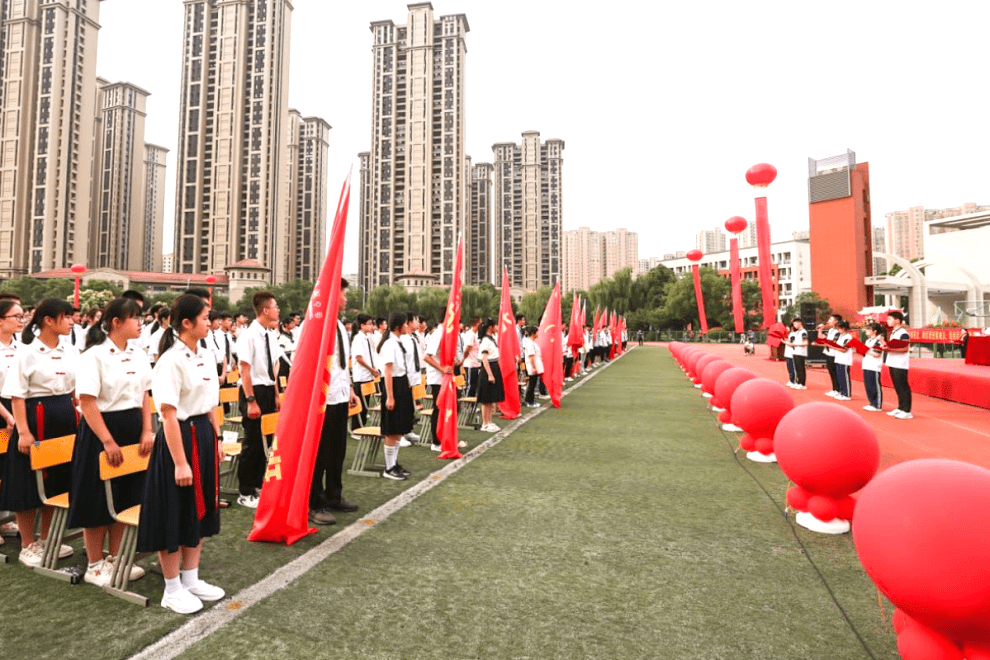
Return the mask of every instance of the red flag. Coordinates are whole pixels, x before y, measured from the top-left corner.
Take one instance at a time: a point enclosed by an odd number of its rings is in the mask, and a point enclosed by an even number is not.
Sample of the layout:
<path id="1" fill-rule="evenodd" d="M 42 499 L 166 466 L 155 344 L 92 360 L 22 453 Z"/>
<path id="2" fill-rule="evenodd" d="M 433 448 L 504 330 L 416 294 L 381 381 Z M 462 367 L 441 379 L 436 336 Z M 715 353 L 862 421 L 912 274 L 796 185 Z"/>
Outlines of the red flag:
<path id="1" fill-rule="evenodd" d="M 594 321 L 592 326 L 592 330 L 595 340 L 597 340 L 597 335 L 599 328 L 600 315 L 598 307 L 596 306 L 594 317 Z"/>
<path id="2" fill-rule="evenodd" d="M 462 294 L 463 237 L 459 243 L 451 287 L 448 300 L 438 355 L 441 366 L 453 368 L 458 344 Z M 438 407 L 439 415 L 437 434 L 441 442 L 441 452 L 438 459 L 454 459 L 463 457 L 458 451 L 457 406 L 458 391 L 454 381 L 453 373 L 443 373 L 440 392 L 436 403 Z"/>
<path id="3" fill-rule="evenodd" d="M 541 349 L 544 366 L 544 371 L 542 379 L 550 395 L 553 406 L 559 409 L 563 385 L 563 347 L 561 323 L 561 297 L 559 281 L 553 290 L 543 314 L 537 341 Z"/>
<path id="4" fill-rule="evenodd" d="M 566 377 L 572 377 L 580 367 L 579 351 L 584 344 L 583 328 L 579 322 L 580 307 L 577 294 L 575 291 L 568 333 L 568 347 L 570 348 L 573 359 L 571 373 L 565 374 Z"/>
<path id="5" fill-rule="evenodd" d="M 498 404 L 503 417 L 510 420 L 516 418 L 520 415 L 521 405 L 519 393 L 518 374 L 516 366 L 520 351 L 519 340 L 516 330 L 514 317 L 511 302 L 509 281 L 507 271 L 503 268 L 503 276 L 497 338 L 499 349 L 499 368 L 501 372 L 504 390 L 504 400 Z"/>
<path id="6" fill-rule="evenodd" d="M 327 256 L 312 294 L 305 318 L 305 329 L 293 358 L 293 365 L 278 421 L 275 441 L 272 445 L 253 528 L 248 537 L 249 541 L 267 541 L 291 544 L 318 530 L 308 525 L 309 499 L 315 461 L 325 414 L 325 401 L 330 379 L 330 361 L 334 356 L 340 298 L 340 285 L 350 187 L 350 174 L 343 186 L 336 213 Z"/>

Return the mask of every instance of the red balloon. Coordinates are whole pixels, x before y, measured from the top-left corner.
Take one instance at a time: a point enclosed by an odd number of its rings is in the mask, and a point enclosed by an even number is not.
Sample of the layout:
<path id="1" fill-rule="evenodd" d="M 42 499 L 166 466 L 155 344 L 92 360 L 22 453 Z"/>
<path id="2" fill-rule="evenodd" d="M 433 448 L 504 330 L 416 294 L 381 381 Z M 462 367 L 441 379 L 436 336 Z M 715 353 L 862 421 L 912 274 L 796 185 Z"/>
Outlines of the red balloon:
<path id="1" fill-rule="evenodd" d="M 901 610 L 895 609 L 892 619 L 892 622 L 895 630 L 898 634 L 909 625 L 916 625 L 916 623 L 907 615 Z"/>
<path id="2" fill-rule="evenodd" d="M 775 381 L 764 378 L 755 378 L 742 383 L 733 393 L 730 406 L 733 422 L 748 433 L 757 437 L 772 439 L 778 423 L 784 415 L 794 408 L 793 399 L 786 387 Z"/>
<path id="3" fill-rule="evenodd" d="M 709 393 L 714 395 L 714 386 L 717 379 L 721 374 L 730 369 L 734 368 L 732 364 L 723 359 L 716 359 L 708 364 L 702 372 L 702 391 Z"/>
<path id="4" fill-rule="evenodd" d="M 731 424 L 731 415 L 727 409 L 719 414 L 718 419 L 721 423 L 726 424 Z"/>
<path id="5" fill-rule="evenodd" d="M 963 647 L 963 656 L 968 660 L 990 660 L 990 644 L 965 643 Z"/>
<path id="6" fill-rule="evenodd" d="M 807 511 L 809 498 L 810 497 L 809 493 L 799 486 L 794 486 L 787 490 L 786 499 L 789 506 L 799 511 Z"/>
<path id="7" fill-rule="evenodd" d="M 766 456 L 774 453 L 773 439 L 769 438 L 760 438 L 756 440 L 755 447 L 758 452 Z"/>
<path id="8" fill-rule="evenodd" d="M 736 389 L 744 382 L 756 378 L 755 374 L 743 368 L 735 367 L 722 373 L 716 380 L 714 390 L 714 395 L 722 404 L 727 411 L 731 411 L 731 399 Z"/>
<path id="9" fill-rule="evenodd" d="M 856 503 L 855 497 L 847 496 L 836 501 L 837 507 L 837 518 L 848 521 L 852 521 L 853 519 Z"/>
<path id="10" fill-rule="evenodd" d="M 699 360 L 707 354 L 695 348 L 691 353 L 687 355 L 684 365 L 685 366 L 689 376 L 693 379 L 695 375 L 695 366 Z"/>
<path id="11" fill-rule="evenodd" d="M 746 434 L 740 437 L 740 447 L 744 450 L 748 452 L 755 451 L 756 447 L 756 440 L 750 435 Z"/>
<path id="12" fill-rule="evenodd" d="M 725 221 L 724 225 L 727 231 L 734 234 L 740 233 L 746 229 L 748 225 L 748 223 L 745 218 L 738 216 L 734 216 Z"/>
<path id="13" fill-rule="evenodd" d="M 920 625 L 907 626 L 898 637 L 898 650 L 903 660 L 963 660 L 962 650 L 949 639 Z"/>
<path id="14" fill-rule="evenodd" d="M 710 364 L 721 359 L 716 355 L 708 353 L 702 353 L 701 357 L 695 363 L 692 381 L 696 384 L 701 383 L 701 375 L 706 367 Z"/>
<path id="15" fill-rule="evenodd" d="M 824 522 L 829 522 L 837 517 L 838 509 L 834 500 L 828 497 L 818 495 L 814 495 L 809 498 L 808 505 L 808 511 L 816 518 Z"/>
<path id="16" fill-rule="evenodd" d="M 767 163 L 759 163 L 750 168 L 746 173 L 746 179 L 749 184 L 754 186 L 759 185 L 768 185 L 774 181 L 777 175 L 777 171 L 775 167 Z"/>
<path id="17" fill-rule="evenodd" d="M 710 400 L 710 404 L 713 408 L 724 409 L 724 407 L 721 403 L 717 398 L 713 396 Z"/>
<path id="18" fill-rule="evenodd" d="M 853 528 L 855 546 L 866 572 L 883 593 L 900 609 L 921 624 L 960 642 L 990 644 L 990 537 L 990 470 L 970 464 L 942 459 L 924 459 L 904 462 L 881 473 L 864 488 L 857 503 Z"/>
<path id="19" fill-rule="evenodd" d="M 812 493 L 831 496 L 836 499 L 860 490 L 874 477 L 879 466 L 880 450 L 877 435 L 869 425 L 856 413 L 836 403 L 814 402 L 795 407 L 781 419 L 774 436 L 776 453 L 779 465 L 788 478 Z"/>
<path id="20" fill-rule="evenodd" d="M 699 261 L 704 255 L 702 251 L 697 249 L 686 252 L 686 257 L 691 261 L 695 262 Z"/>

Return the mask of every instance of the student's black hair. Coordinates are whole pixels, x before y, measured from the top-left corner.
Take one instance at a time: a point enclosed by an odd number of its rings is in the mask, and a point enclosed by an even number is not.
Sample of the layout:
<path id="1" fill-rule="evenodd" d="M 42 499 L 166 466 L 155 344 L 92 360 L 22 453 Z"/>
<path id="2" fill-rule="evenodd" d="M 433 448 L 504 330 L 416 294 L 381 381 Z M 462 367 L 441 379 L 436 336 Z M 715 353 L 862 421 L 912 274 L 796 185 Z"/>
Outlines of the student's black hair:
<path id="1" fill-rule="evenodd" d="M 888 317 L 892 317 L 899 320 L 902 324 L 905 318 L 903 313 L 899 311 L 896 310 L 888 312 Z"/>
<path id="2" fill-rule="evenodd" d="M 16 306 L 20 306 L 19 300 L 11 298 L 0 298 L 0 318 L 7 316 L 11 309 Z"/>
<path id="3" fill-rule="evenodd" d="M 162 326 L 162 321 L 170 319 L 171 311 L 169 307 L 163 305 L 163 306 L 159 311 L 156 319 L 150 329 L 151 334 L 153 334 L 159 330 Z"/>
<path id="4" fill-rule="evenodd" d="M 132 299 L 121 296 L 111 301 L 103 311 L 101 322 L 93 324 L 86 332 L 85 350 L 103 343 L 107 338 L 112 326 L 113 319 L 117 318 L 123 320 L 141 316 L 141 307 Z"/>
<path id="5" fill-rule="evenodd" d="M 143 295 L 139 292 L 133 289 L 129 289 L 124 291 L 121 295 L 121 297 L 134 301 L 139 307 L 139 308 L 143 309 L 145 304 L 145 299 Z"/>
<path id="6" fill-rule="evenodd" d="M 209 290 L 202 288 L 195 287 L 191 287 L 184 291 L 184 295 L 192 295 L 197 296 L 203 299 L 204 301 L 209 302 L 210 296 Z M 174 304 L 173 307 L 174 310 Z"/>
<path id="7" fill-rule="evenodd" d="M 524 336 L 528 337 L 532 337 L 534 335 L 538 333 L 538 327 L 534 325 L 530 325 L 525 327 L 524 332 Z"/>
<path id="8" fill-rule="evenodd" d="M 847 331 L 850 329 L 850 325 L 848 321 L 842 320 L 841 320 L 836 323 L 836 327 Z"/>
<path id="9" fill-rule="evenodd" d="M 73 312 L 73 307 L 68 301 L 56 298 L 46 298 L 39 302 L 35 309 L 34 314 L 30 322 L 27 323 L 22 333 L 22 343 L 26 345 L 31 343 L 35 338 L 35 328 L 42 326 L 45 318 L 57 319 L 63 316 L 71 316 Z"/>
<path id="10" fill-rule="evenodd" d="M 5 292 L 0 292 L 0 300 L 13 300 L 16 302 L 20 303 L 21 299 L 17 294 L 7 291 L 3 291 Z"/>
<path id="11" fill-rule="evenodd" d="M 838 322 L 843 320 L 843 316 L 839 314 L 833 313 L 829 316 L 833 318 Z"/>
<path id="12" fill-rule="evenodd" d="M 360 331 L 361 326 L 370 321 L 373 321 L 373 317 L 367 314 L 358 314 L 356 318 L 356 323 L 352 327 L 351 339 L 353 339 Z"/>
<path id="13" fill-rule="evenodd" d="M 489 329 L 497 325 L 497 321 L 493 318 L 486 318 L 482 323 L 480 327 L 479 326 L 478 336 L 483 338 L 489 334 Z"/>
<path id="14" fill-rule="evenodd" d="M 282 335 L 287 335 L 291 336 L 291 332 L 285 329 L 285 326 L 292 322 L 293 317 L 290 315 L 284 317 L 280 320 L 279 327 L 279 333 Z"/>
<path id="15" fill-rule="evenodd" d="M 183 294 L 173 302 L 170 312 L 170 323 L 174 331 L 163 332 L 159 346 L 159 356 L 163 355 L 175 343 L 179 331 L 181 331 L 183 321 L 188 320 L 194 322 L 207 305 L 207 301 L 195 294 Z"/>
<path id="16" fill-rule="evenodd" d="M 231 319 L 232 317 L 231 313 L 226 311 L 222 312 L 220 312 L 219 317 L 221 321 Z"/>
<path id="17" fill-rule="evenodd" d="M 521 320 L 525 320 L 525 315 L 521 313 L 519 313 L 515 315 L 516 324 L 517 323 Z"/>
<path id="18" fill-rule="evenodd" d="M 383 317 L 375 317 L 374 321 L 376 328 L 387 321 L 387 319 Z"/>
<path id="19" fill-rule="evenodd" d="M 866 326 L 873 330 L 876 335 L 886 340 L 886 328 L 878 322 L 873 321 Z"/>
<path id="20" fill-rule="evenodd" d="M 220 318 L 219 312 L 213 309 L 211 309 L 208 316 L 208 319 L 211 324 Z"/>
<path id="21" fill-rule="evenodd" d="M 408 322 L 408 318 L 406 314 L 402 312 L 393 312 L 389 318 L 388 333 L 383 333 L 376 351 L 380 352 L 381 351 L 385 343 L 393 331 L 399 329 Z"/>
<path id="22" fill-rule="evenodd" d="M 157 317 L 158 313 L 167 306 L 163 303 L 156 303 L 149 308 L 149 312 Z"/>

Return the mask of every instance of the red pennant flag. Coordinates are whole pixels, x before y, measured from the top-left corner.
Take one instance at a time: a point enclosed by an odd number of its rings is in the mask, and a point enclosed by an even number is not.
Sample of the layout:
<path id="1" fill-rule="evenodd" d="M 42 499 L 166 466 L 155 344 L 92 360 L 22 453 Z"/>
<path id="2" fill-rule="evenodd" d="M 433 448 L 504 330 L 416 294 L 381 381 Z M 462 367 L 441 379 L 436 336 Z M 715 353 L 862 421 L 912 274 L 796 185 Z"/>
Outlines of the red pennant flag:
<path id="1" fill-rule="evenodd" d="M 446 310 L 442 335 L 438 352 L 439 361 L 444 368 L 451 367 L 451 372 L 455 360 L 459 334 L 462 294 L 463 237 L 459 242 L 454 272 Z M 438 459 L 454 459 L 463 457 L 458 451 L 457 404 L 458 393 L 454 380 L 453 373 L 443 373 L 440 392 L 435 405 L 439 406 L 439 416 L 437 434 L 441 442 L 441 450 Z"/>
<path id="2" fill-rule="evenodd" d="M 503 276 L 497 338 L 499 349 L 499 368 L 501 372 L 504 390 L 504 400 L 498 404 L 503 417 L 509 420 L 517 418 L 520 414 L 521 406 L 518 381 L 517 362 L 520 353 L 520 349 L 511 302 L 510 287 L 507 271 L 503 268 Z"/>
<path id="3" fill-rule="evenodd" d="M 308 525 L 310 489 L 325 413 L 325 402 L 330 380 L 330 362 L 335 350 L 342 264 L 350 188 L 350 174 L 343 186 L 336 213 L 327 256 L 312 294 L 305 318 L 305 328 L 296 351 L 276 430 L 276 440 L 272 445 L 253 528 L 248 537 L 249 541 L 267 541 L 291 544 L 318 530 Z"/>
<path id="4" fill-rule="evenodd" d="M 595 339 L 597 342 L 597 334 L 599 330 L 600 314 L 598 307 L 596 306 L 594 317 L 594 321 L 592 327 L 592 331 Z"/>
<path id="5" fill-rule="evenodd" d="M 561 324 L 561 302 L 560 285 L 558 281 L 549 299 L 541 321 L 537 342 L 540 346 L 544 363 L 544 371 L 542 379 L 550 395 L 553 406 L 559 409 L 563 386 L 563 342 Z"/>
<path id="6" fill-rule="evenodd" d="M 570 348 L 573 359 L 571 373 L 564 375 L 571 378 L 581 367 L 579 356 L 579 352 L 584 344 L 584 340 L 583 329 L 579 321 L 580 306 L 577 294 L 575 291 L 568 333 L 568 347 Z"/>

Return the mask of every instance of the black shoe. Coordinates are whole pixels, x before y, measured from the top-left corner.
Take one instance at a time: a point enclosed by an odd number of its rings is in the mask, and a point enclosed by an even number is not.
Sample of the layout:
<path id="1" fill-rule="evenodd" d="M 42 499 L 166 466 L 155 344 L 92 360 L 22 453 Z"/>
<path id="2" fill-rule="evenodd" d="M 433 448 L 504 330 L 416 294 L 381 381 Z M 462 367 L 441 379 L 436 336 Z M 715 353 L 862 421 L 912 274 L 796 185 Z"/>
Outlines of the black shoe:
<path id="1" fill-rule="evenodd" d="M 389 469 L 383 470 L 382 475 L 385 478 L 396 480 L 406 480 L 408 476 L 398 469 L 398 464 Z"/>
<path id="2" fill-rule="evenodd" d="M 358 504 L 345 499 L 342 496 L 339 500 L 330 502 L 328 507 L 331 511 L 346 512 L 353 512 L 358 510 L 359 508 Z"/>
<path id="3" fill-rule="evenodd" d="M 396 463 L 394 467 L 394 469 L 396 469 L 400 472 L 405 476 L 407 477 L 411 476 L 412 473 L 408 470 L 401 466 L 400 464 Z"/>
<path id="4" fill-rule="evenodd" d="M 310 510 L 308 518 L 310 523 L 318 525 L 332 525 L 336 523 L 336 518 L 329 510 L 325 509 L 319 510 Z"/>

